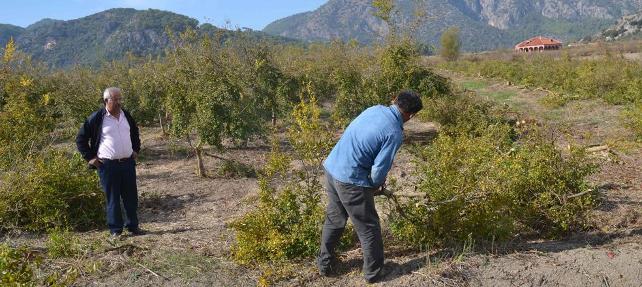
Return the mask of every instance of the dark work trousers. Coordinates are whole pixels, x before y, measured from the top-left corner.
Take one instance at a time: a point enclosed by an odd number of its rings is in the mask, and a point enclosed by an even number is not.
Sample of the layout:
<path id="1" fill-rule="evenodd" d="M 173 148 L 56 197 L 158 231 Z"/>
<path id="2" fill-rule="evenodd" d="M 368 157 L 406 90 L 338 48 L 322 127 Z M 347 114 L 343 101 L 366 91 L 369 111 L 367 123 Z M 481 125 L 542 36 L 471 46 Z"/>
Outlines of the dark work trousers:
<path id="1" fill-rule="evenodd" d="M 133 230 L 138 228 L 138 219 L 137 214 L 138 198 L 136 182 L 135 159 L 127 159 L 122 161 L 114 160 L 102 160 L 103 164 L 98 168 L 98 172 L 101 185 L 106 196 L 106 210 L 108 227 L 112 233 L 121 233 L 124 225 L 129 230 Z M 120 202 L 121 198 L 126 214 L 126 221 L 123 225 L 123 221 Z"/>
<path id="2" fill-rule="evenodd" d="M 344 230 L 348 217 L 350 218 L 359 238 L 363 253 L 363 269 L 364 275 L 367 280 L 375 277 L 383 266 L 384 260 L 383 244 L 379 219 L 375 206 L 373 192 L 373 188 L 362 187 L 337 181 L 326 170 L 326 190 L 328 197 L 328 203 L 325 221 L 322 231 L 320 252 L 317 260 L 317 264 L 320 269 L 328 269 L 334 256 L 334 250 Z"/>

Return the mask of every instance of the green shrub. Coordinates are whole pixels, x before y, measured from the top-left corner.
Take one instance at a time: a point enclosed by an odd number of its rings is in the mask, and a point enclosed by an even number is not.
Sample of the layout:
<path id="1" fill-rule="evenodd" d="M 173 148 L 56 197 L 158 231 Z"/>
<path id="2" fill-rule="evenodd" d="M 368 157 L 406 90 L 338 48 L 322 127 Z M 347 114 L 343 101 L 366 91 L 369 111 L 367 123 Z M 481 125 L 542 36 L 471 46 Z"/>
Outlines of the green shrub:
<path id="1" fill-rule="evenodd" d="M 557 93 L 548 93 L 548 94 L 538 100 L 539 103 L 549 108 L 557 108 L 565 106 L 571 99 L 572 98 L 566 95 L 561 95 Z"/>
<path id="2" fill-rule="evenodd" d="M 332 118 L 339 126 L 345 126 L 362 111 L 371 106 L 379 104 L 388 105 L 396 94 L 403 90 L 412 90 L 429 99 L 443 97 L 451 93 L 450 84 L 448 80 L 429 69 L 419 64 L 420 60 L 416 45 L 408 41 L 401 42 L 385 46 L 378 51 L 375 65 L 368 70 L 359 70 L 355 67 L 346 67 L 333 72 L 333 79 L 337 88 L 337 93 Z"/>
<path id="3" fill-rule="evenodd" d="M 441 126 L 440 133 L 449 135 L 460 134 L 465 134 L 471 136 L 477 136 L 486 133 L 486 127 L 490 125 L 507 122 L 504 118 L 505 110 L 487 101 L 484 101 L 476 97 L 474 93 L 453 93 L 444 97 L 431 99 L 424 98 L 424 109 L 420 112 L 419 116 L 421 120 L 438 122 Z"/>
<path id="4" fill-rule="evenodd" d="M 333 75 L 333 79 L 337 86 L 337 92 L 332 117 L 333 120 L 343 126 L 347 126 L 351 120 L 368 107 L 379 103 L 379 98 L 370 93 L 364 92 L 364 87 L 365 81 L 360 72 L 355 69 L 351 70 L 337 70 Z"/>
<path id="5" fill-rule="evenodd" d="M 369 90 L 380 97 L 380 103 L 389 103 L 391 99 L 390 96 L 400 91 L 409 89 L 414 91 L 425 97 L 432 98 L 441 97 L 450 93 L 450 84 L 448 80 L 429 69 L 419 64 L 421 60 L 416 46 L 411 42 L 405 40 L 395 44 L 390 44 L 380 51 L 378 73 L 374 73 L 373 81 L 370 85 Z"/>
<path id="6" fill-rule="evenodd" d="M 14 171 L 4 174 L 2 178 L 3 183 L 0 187 L 0 226 L 5 229 L 10 228 L 23 229 L 33 231 L 43 231 L 56 227 L 78 229 L 83 230 L 102 225 L 104 221 L 104 197 L 99 188 L 97 175 L 92 171 L 88 170 L 85 161 L 77 154 L 70 158 L 64 153 L 57 151 L 50 151 L 34 156 L 31 160 L 21 163 Z"/>
<path id="7" fill-rule="evenodd" d="M 5 244 L 0 244 L 0 285 L 5 286 L 36 286 L 34 279 L 34 270 L 33 272 L 34 265 L 38 265 L 39 259 L 35 258 L 25 247 L 17 248 L 13 248 Z"/>
<path id="8" fill-rule="evenodd" d="M 394 209 L 390 217 L 391 231 L 399 238 L 415 246 L 444 245 L 453 241 L 460 242 L 470 235 L 476 240 L 506 240 L 519 233 L 535 233 L 545 236 L 552 236 L 582 229 L 587 226 L 588 212 L 594 207 L 595 197 L 584 178 L 595 170 L 595 166 L 587 162 L 582 150 L 575 150 L 570 157 L 564 158 L 551 142 L 545 142 L 535 131 L 514 143 L 512 128 L 504 123 L 486 126 L 486 132 L 474 137 L 464 133 L 451 135 L 443 134 L 430 146 L 424 148 L 420 151 L 416 174 L 420 180 L 416 189 L 426 197 L 422 199 L 411 199 L 401 202 L 400 209 Z"/>
<path id="9" fill-rule="evenodd" d="M 49 102 L 49 95 L 45 89 L 38 80 L 26 75 L 13 75 L 15 82 L 8 82 L 4 88 L 7 93 L 7 101 L 0 113 L 0 171 L 10 169 L 18 162 L 38 152 L 49 144 L 51 140 L 50 132 L 53 130 L 55 121 L 52 115 L 52 107 Z"/>
<path id="10" fill-rule="evenodd" d="M 322 225 L 324 218 L 324 207 L 321 200 L 323 188 L 319 178 L 322 173 L 321 162 L 332 146 L 332 135 L 319 119 L 320 110 L 316 105 L 316 101 L 312 95 L 308 103 L 303 98 L 292 114 L 293 122 L 288 130 L 288 140 L 293 148 L 292 154 L 287 154 L 279 150 L 279 143 L 275 140 L 268 162 L 259 176 L 259 186 L 257 208 L 235 221 L 230 226 L 236 231 L 236 243 L 232 250 L 235 259 L 243 264 L 278 261 L 291 258 L 312 256 L 318 252 Z M 342 242 L 349 242 L 350 232 L 346 232 Z M 295 168 L 292 163 L 295 159 L 303 167 Z M 311 85 L 307 91 L 311 95 Z"/>
<path id="11" fill-rule="evenodd" d="M 642 100 L 639 101 L 629 106 L 623 111 L 622 116 L 623 120 L 628 127 L 634 131 L 638 138 L 642 140 Z"/>
<path id="12" fill-rule="evenodd" d="M 642 98 L 642 69 L 641 64 L 608 54 L 603 58 L 586 60 L 582 59 L 572 59 L 568 54 L 564 54 L 558 59 L 545 54 L 528 57 L 518 57 L 509 61 L 491 60 L 461 61 L 444 63 L 442 68 L 458 71 L 471 76 L 481 76 L 493 78 L 499 78 L 532 88 L 538 87 L 552 91 L 560 95 L 564 102 L 559 102 L 560 98 L 551 99 L 555 106 L 570 100 L 600 97 L 611 104 L 625 104 L 634 102 Z"/>
<path id="13" fill-rule="evenodd" d="M 438 138 L 429 146 L 420 148 L 416 164 L 416 175 L 419 179 L 417 189 L 424 198 L 410 198 L 394 205 L 390 217 L 391 231 L 399 238 L 415 246 L 434 245 L 444 245 L 451 241 L 459 242 L 470 236 L 477 241 L 508 239 L 517 234 L 536 233 L 545 236 L 555 236 L 587 227 L 588 217 L 596 199 L 585 178 L 595 171 L 596 166 L 587 159 L 582 150 L 575 150 L 568 156 L 562 156 L 561 152 L 536 129 L 520 130 L 510 124 L 508 118 L 511 113 L 506 106 L 498 106 L 480 99 L 473 93 L 451 93 L 445 97 L 429 99 L 425 109 L 420 115 L 423 119 L 439 122 L 441 126 Z"/>
<path id="14" fill-rule="evenodd" d="M 49 257 L 56 258 L 74 257 L 79 255 L 83 253 L 80 243 L 77 238 L 74 237 L 72 233 L 67 230 L 57 228 L 49 231 L 49 237 L 46 244 Z"/>
<path id="15" fill-rule="evenodd" d="M 457 60 L 460 54 L 460 45 L 461 45 L 459 37 L 459 27 L 451 27 L 442 33 L 440 40 L 441 46 L 440 51 L 440 55 L 445 59 L 449 61 Z"/>

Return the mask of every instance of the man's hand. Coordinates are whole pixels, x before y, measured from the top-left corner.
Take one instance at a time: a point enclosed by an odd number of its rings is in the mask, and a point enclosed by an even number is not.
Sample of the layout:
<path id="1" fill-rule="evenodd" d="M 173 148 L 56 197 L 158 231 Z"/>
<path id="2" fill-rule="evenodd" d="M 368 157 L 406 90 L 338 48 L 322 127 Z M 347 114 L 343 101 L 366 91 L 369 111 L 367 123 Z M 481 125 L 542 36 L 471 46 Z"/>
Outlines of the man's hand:
<path id="1" fill-rule="evenodd" d="M 138 153 L 134 151 L 135 152 L 133 152 L 131 157 L 133 158 L 131 159 L 135 159 L 133 160 L 137 159 Z"/>
<path id="2" fill-rule="evenodd" d="M 383 195 L 387 196 L 392 193 L 388 190 L 386 188 L 385 181 L 383 184 L 378 187 L 374 189 L 373 194 L 373 196 L 376 196 Z"/>
<path id="3" fill-rule="evenodd" d="M 388 179 L 384 179 L 384 181 L 379 188 L 381 191 L 382 193 L 385 189 L 386 191 L 386 180 Z"/>
<path id="4" fill-rule="evenodd" d="M 95 157 L 88 162 L 91 165 L 96 166 L 94 167 L 99 168 L 102 164 L 102 162 L 96 157 Z"/>
<path id="5" fill-rule="evenodd" d="M 383 183 L 373 191 L 373 195 L 376 196 L 382 195 L 388 197 L 394 196 L 393 195 L 393 191 L 387 189 L 386 183 L 384 180 L 384 183 Z"/>

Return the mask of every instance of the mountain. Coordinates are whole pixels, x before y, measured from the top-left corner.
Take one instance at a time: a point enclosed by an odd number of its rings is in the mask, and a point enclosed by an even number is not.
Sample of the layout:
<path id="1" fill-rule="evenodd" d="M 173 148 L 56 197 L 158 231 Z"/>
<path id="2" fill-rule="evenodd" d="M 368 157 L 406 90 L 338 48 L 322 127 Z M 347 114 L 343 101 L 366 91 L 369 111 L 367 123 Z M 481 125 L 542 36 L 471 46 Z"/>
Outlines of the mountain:
<path id="1" fill-rule="evenodd" d="M 396 12 L 395 22 L 405 24 L 412 23 L 417 10 L 426 13 L 414 35 L 419 41 L 437 44 L 441 33 L 451 26 L 459 26 L 464 50 L 475 51 L 509 47 L 526 38 L 537 35 L 543 35 L 567 41 L 581 38 L 582 36 L 591 35 L 613 23 L 619 17 L 642 9 L 642 0 L 421 0 L 395 0 Z M 330 0 L 325 4 L 313 11 L 295 15 L 278 20 L 266 26 L 263 31 L 269 34 L 290 37 L 305 40 L 329 40 L 337 38 L 345 40 L 353 39 L 367 43 L 379 40 L 388 32 L 388 28 L 383 21 L 373 16 L 372 0 Z M 419 1 L 424 3 L 416 5 Z"/>
<path id="2" fill-rule="evenodd" d="M 18 49 L 30 55 L 36 60 L 42 61 L 54 68 L 62 68 L 77 64 L 82 65 L 98 65 L 102 62 L 121 58 L 128 53 L 140 56 L 161 54 L 170 43 L 170 39 L 166 33 L 166 27 L 176 32 L 180 32 L 190 28 L 194 29 L 204 34 L 211 34 L 221 35 L 225 39 L 243 36 L 248 36 L 253 39 L 268 39 L 276 41 L 288 41 L 281 38 L 268 35 L 262 32 L 250 31 L 232 31 L 217 28 L 210 24 L 199 25 L 198 21 L 186 16 L 170 12 L 152 9 L 142 10 L 115 8 L 81 18 L 67 21 L 48 19 L 41 20 L 25 28 L 9 25 L 0 25 L 0 45 L 4 46 L 11 36 L 15 39 Z"/>
<path id="3" fill-rule="evenodd" d="M 24 31 L 25 29 L 21 27 L 12 25 L 4 24 L 0 24 L 0 43 L 5 43 L 9 41 L 9 39 L 13 38 L 15 39 L 19 37 Z"/>
<path id="4" fill-rule="evenodd" d="M 642 39 L 642 11 L 638 12 L 639 13 L 624 16 L 614 25 L 606 29 L 594 37 L 596 39 L 603 39 L 609 41 L 615 40 L 632 39 Z"/>

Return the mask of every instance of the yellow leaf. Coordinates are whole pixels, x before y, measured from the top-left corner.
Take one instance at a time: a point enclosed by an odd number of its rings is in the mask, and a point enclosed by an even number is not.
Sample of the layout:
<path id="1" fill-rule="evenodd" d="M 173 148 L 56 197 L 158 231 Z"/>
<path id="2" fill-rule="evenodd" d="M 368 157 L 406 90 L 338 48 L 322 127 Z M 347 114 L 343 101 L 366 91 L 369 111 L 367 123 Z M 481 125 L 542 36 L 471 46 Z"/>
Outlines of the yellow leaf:
<path id="1" fill-rule="evenodd" d="M 50 101 L 50 95 L 51 94 L 47 93 L 43 95 L 43 101 L 44 105 L 48 105 Z"/>
<path id="2" fill-rule="evenodd" d="M 11 37 L 8 43 L 6 44 L 4 53 L 3 57 L 4 63 L 7 63 L 11 61 L 13 57 L 13 55 L 16 49 L 15 43 L 12 37 Z"/>
<path id="3" fill-rule="evenodd" d="M 27 87 L 31 85 L 33 81 L 34 80 L 24 76 L 22 76 L 20 80 L 20 84 L 24 87 Z"/>

